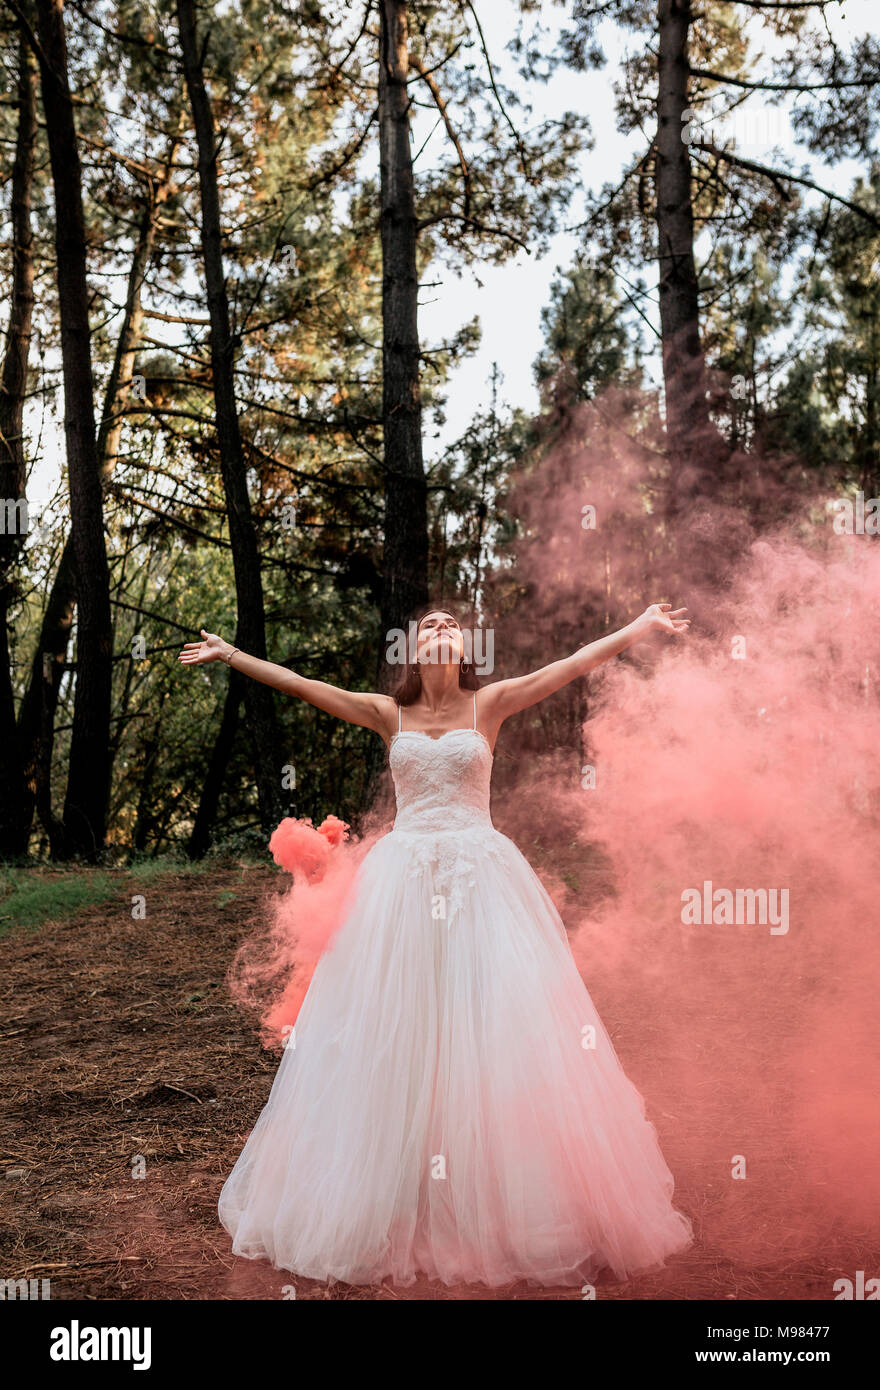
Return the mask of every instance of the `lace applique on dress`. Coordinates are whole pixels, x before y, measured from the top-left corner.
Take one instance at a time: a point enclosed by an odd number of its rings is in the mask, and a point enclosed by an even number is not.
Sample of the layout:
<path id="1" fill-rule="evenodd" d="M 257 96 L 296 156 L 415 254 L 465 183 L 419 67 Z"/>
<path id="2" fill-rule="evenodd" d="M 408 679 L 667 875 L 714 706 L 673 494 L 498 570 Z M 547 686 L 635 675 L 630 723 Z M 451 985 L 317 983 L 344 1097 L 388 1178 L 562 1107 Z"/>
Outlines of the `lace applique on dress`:
<path id="1" fill-rule="evenodd" d="M 430 873 L 435 893 L 446 898 L 446 922 L 449 927 L 463 907 L 469 889 L 476 888 L 479 865 L 488 858 L 503 864 L 503 850 L 490 816 L 490 789 L 492 754 L 485 737 L 476 730 L 464 728 L 450 731 L 436 739 L 418 731 L 404 731 L 393 738 L 389 758 L 397 800 L 397 816 L 391 833 L 409 849 L 409 877 Z"/>

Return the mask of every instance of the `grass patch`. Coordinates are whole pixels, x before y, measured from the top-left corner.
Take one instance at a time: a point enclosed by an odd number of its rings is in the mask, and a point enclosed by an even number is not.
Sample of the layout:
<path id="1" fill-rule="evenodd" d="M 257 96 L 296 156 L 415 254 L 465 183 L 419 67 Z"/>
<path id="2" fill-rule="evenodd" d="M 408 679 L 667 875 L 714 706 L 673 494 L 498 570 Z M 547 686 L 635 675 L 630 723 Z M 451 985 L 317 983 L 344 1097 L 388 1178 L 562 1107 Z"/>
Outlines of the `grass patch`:
<path id="1" fill-rule="evenodd" d="M 117 895 L 124 879 L 133 879 L 142 884 L 150 884 L 169 874 L 203 874 L 209 871 L 209 864 L 192 862 L 170 856 L 140 860 L 123 869 L 113 869 L 91 866 L 66 869 L 45 866 L 23 867 L 0 865 L 0 938 L 16 927 L 34 928 L 46 921 L 61 921 L 73 917 L 82 907 L 107 901 Z"/>
<path id="2" fill-rule="evenodd" d="M 118 891 L 118 879 L 101 870 L 54 871 L 4 868 L 0 877 L 0 935 L 6 935 L 13 927 L 22 926 L 32 928 L 47 920 L 62 920 L 75 914 L 82 906 L 107 900 Z"/>

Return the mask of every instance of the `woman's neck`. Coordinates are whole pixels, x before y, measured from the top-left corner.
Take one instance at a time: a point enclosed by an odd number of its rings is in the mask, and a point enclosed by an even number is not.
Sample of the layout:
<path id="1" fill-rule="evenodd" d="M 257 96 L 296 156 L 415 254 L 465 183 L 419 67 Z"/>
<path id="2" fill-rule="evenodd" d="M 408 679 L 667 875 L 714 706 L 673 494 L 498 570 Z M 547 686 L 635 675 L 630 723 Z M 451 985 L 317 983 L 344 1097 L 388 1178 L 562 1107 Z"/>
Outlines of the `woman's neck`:
<path id="1" fill-rule="evenodd" d="M 455 703 L 459 690 L 459 668 L 457 664 L 445 664 L 441 665 L 424 665 L 421 670 L 422 689 L 419 702 L 429 713 L 438 714 L 450 709 Z"/>

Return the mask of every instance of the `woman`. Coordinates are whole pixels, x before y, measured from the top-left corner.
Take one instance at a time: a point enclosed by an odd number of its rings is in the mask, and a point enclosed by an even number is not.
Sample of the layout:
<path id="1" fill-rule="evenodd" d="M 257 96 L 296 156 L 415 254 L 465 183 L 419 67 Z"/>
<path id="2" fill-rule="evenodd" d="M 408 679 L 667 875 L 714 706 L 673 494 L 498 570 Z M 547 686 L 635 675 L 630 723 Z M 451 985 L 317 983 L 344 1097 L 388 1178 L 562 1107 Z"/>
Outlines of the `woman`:
<path id="1" fill-rule="evenodd" d="M 448 611 L 431 609 L 417 622 L 415 651 L 396 696 L 345 691 L 247 655 L 205 631 L 178 658 L 189 666 L 222 659 L 243 673 L 383 736 L 398 799 L 395 825 L 364 857 L 333 945 L 320 959 L 297 1020 L 294 1046 L 285 1048 L 270 1096 L 220 1196 L 219 1214 L 237 1253 L 313 1278 L 410 1284 L 419 1272 L 449 1284 L 478 1282 L 496 1287 L 519 1279 L 550 1286 L 583 1284 L 607 1266 L 618 1279 L 656 1265 L 692 1241 L 690 1221 L 672 1206 L 673 1182 L 639 1093 L 625 1075 L 573 959 L 563 925 L 548 894 L 519 850 L 490 822 L 489 791 L 494 745 L 503 720 L 541 700 L 656 630 L 684 634 L 690 622 L 668 604 L 655 604 L 628 626 L 530 674 L 478 687 L 458 620 Z"/>

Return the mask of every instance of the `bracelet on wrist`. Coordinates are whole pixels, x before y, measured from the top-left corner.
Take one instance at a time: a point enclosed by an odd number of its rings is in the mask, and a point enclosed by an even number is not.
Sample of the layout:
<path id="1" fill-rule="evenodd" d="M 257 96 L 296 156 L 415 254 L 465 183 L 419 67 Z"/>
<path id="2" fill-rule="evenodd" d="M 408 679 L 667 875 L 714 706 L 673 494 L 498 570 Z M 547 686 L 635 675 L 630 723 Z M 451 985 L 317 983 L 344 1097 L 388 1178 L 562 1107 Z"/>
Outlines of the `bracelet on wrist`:
<path id="1" fill-rule="evenodd" d="M 225 663 L 229 666 L 231 662 L 231 659 L 234 654 L 240 650 L 234 646 L 230 651 L 224 658 Z"/>

